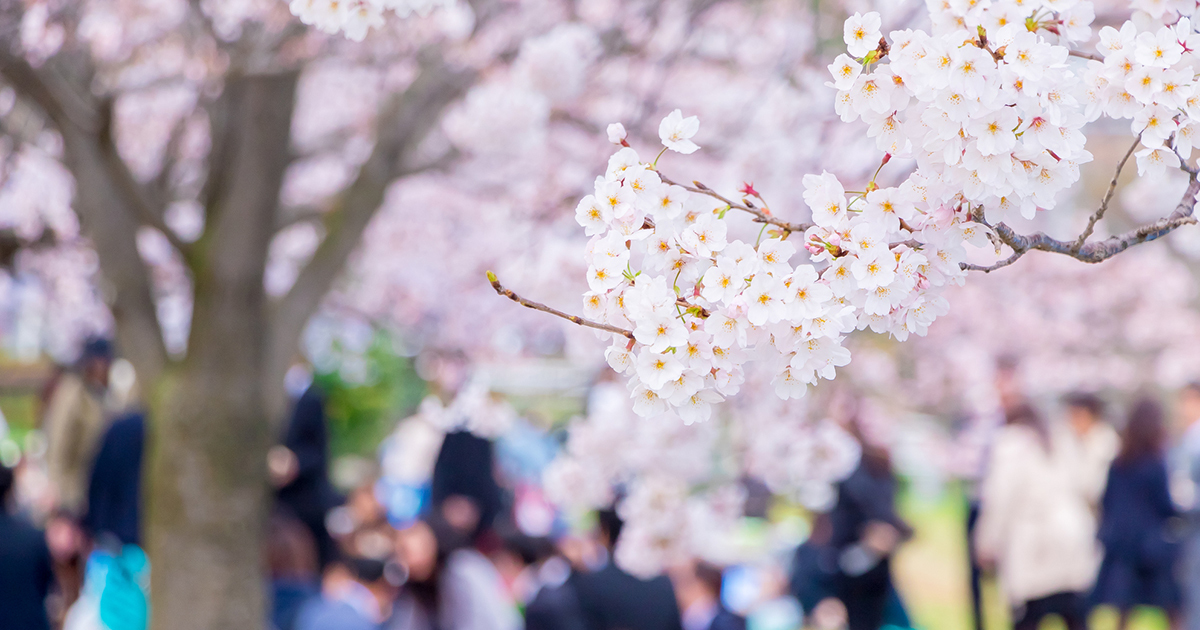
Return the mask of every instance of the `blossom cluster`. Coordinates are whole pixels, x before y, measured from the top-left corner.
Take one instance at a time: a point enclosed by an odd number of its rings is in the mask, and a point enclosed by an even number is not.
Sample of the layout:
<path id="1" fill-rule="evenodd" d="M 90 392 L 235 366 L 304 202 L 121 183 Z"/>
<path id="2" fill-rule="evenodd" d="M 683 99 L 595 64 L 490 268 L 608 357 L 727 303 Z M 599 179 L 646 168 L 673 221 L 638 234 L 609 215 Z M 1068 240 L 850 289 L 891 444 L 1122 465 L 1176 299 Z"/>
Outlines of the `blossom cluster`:
<path id="1" fill-rule="evenodd" d="M 1037 209 L 1054 208 L 1057 194 L 1079 180 L 1079 165 L 1091 160 L 1081 128 L 1089 119 L 1087 110 L 1081 111 L 1082 81 L 1069 64 L 1070 43 L 1088 40 L 1094 11 L 1088 2 L 1002 2 L 988 3 L 949 3 L 932 13 L 933 33 L 906 30 L 889 33 L 890 44 L 880 37 L 878 15 L 852 16 L 845 24 L 849 55 L 840 55 L 829 68 L 837 94 L 835 107 L 845 122 L 862 118 L 881 151 L 897 156 L 916 159 L 922 199 L 932 207 L 982 206 L 990 219 L 1001 220 L 1018 215 L 1032 219 Z"/>
<path id="2" fill-rule="evenodd" d="M 623 146 L 610 158 L 606 174 L 595 181 L 595 192 L 579 202 L 575 217 L 592 238 L 587 247 L 589 292 L 584 295 L 584 316 L 630 332 L 632 338 L 617 337 L 605 356 L 615 371 L 628 375 L 636 414 L 651 418 L 673 413 L 688 424 L 709 419 L 715 403 L 738 393 L 745 378 L 744 363 L 760 358 L 773 367 L 775 393 L 784 400 L 801 397 L 820 378 L 829 379 L 851 358 L 843 343 L 846 333 L 867 327 L 902 338 L 923 332 L 947 307 L 939 288 L 962 280 L 963 241 L 985 239 L 986 227 L 968 221 L 963 213 L 928 207 L 923 180 L 916 175 L 900 186 L 848 193 L 833 174 L 807 175 L 802 182 L 814 222 L 793 240 L 792 224 L 770 224 L 770 209 L 752 187 L 745 187 L 741 210 L 762 205 L 763 229 L 754 243 L 728 237 L 734 202 L 725 203 L 701 188 L 687 188 L 663 180 L 654 162 L 645 163 L 625 141 L 622 127 L 614 124 L 608 135 Z M 659 132 L 665 148 L 687 154 L 698 148 L 692 140 L 699 122 L 676 111 L 663 120 Z M 799 239 L 808 260 L 797 259 Z"/>
<path id="3" fill-rule="evenodd" d="M 631 412 L 629 398 L 621 385 L 609 381 L 596 386 L 589 396 L 589 416 L 572 421 L 565 452 L 553 461 L 543 476 L 548 497 L 562 508 L 587 510 L 612 506 L 615 486 L 625 490 L 616 509 L 625 522 L 614 554 L 624 569 L 639 575 L 653 576 L 673 563 L 693 557 L 723 560 L 743 508 L 744 493 L 731 474 L 713 470 L 711 455 L 722 443 L 719 423 L 688 426 L 677 423 L 645 422 Z"/>
<path id="4" fill-rule="evenodd" d="M 1191 16 L 1183 16 L 1170 25 L 1148 20 L 1127 21 L 1119 29 L 1107 26 L 1100 30 L 1096 48 L 1104 60 L 1089 62 L 1084 77 L 1090 98 L 1089 119 L 1104 115 L 1116 119 L 1131 119 L 1131 132 L 1139 136 L 1141 148 L 1135 152 L 1139 174 L 1180 167 L 1182 161 L 1191 157 L 1193 147 L 1200 143 L 1200 87 L 1195 78 L 1195 67 L 1200 60 L 1194 52 L 1200 44 L 1200 37 L 1194 29 Z M 1171 13 L 1166 14 L 1168 20 L 1174 17 Z"/>
<path id="5" fill-rule="evenodd" d="M 362 41 L 371 28 L 380 28 L 385 22 L 385 12 L 391 11 L 402 17 L 407 17 L 413 14 L 426 15 L 435 8 L 452 5 L 455 0 L 290 0 L 289 8 L 302 22 L 330 34 L 342 33 L 348 38 L 355 41 Z"/>
<path id="6" fill-rule="evenodd" d="M 1180 164 L 1175 150 L 1190 152 L 1191 131 L 1174 119 L 1184 117 L 1192 94 L 1190 74 L 1182 72 L 1191 31 L 1188 19 L 1141 34 L 1132 23 L 1100 33 L 1105 62 L 1072 60 L 1070 45 L 1090 39 L 1094 12 L 1090 2 L 941 3 L 932 7 L 933 33 L 905 29 L 882 36 L 879 14 L 853 14 L 844 25 L 846 51 L 829 68 L 837 92 L 835 108 L 846 123 L 862 118 L 883 154 L 880 170 L 893 158 L 913 159 L 916 169 L 897 187 L 878 187 L 874 178 L 852 191 L 830 172 L 803 177 L 804 200 L 811 213 L 811 225 L 776 221 L 759 193 L 747 185 L 739 204 L 704 188 L 676 186 L 629 146 L 620 124 L 609 128 L 609 140 L 621 144 L 592 193 L 577 206 L 576 218 L 591 238 L 587 250 L 589 292 L 584 295 L 584 315 L 632 334 L 617 338 L 605 354 L 612 369 L 628 375 L 636 412 L 646 418 L 675 413 L 686 423 L 708 420 L 714 404 L 739 392 L 747 360 L 762 360 L 773 366 L 775 393 L 784 400 L 801 397 L 819 378 L 830 379 L 851 357 L 842 340 L 849 331 L 868 328 L 903 340 L 912 334 L 923 335 L 932 321 L 948 309 L 940 289 L 963 281 L 964 242 L 984 246 L 992 236 L 989 224 L 1054 208 L 1058 194 L 1079 180 L 1079 165 L 1091 160 L 1081 127 L 1103 113 L 1132 118 L 1146 148 L 1138 153 L 1139 166 Z M 665 149 L 689 155 L 699 122 L 676 111 L 662 121 L 659 131 Z M 728 238 L 731 210 L 754 213 L 765 226 L 754 243 Z"/>

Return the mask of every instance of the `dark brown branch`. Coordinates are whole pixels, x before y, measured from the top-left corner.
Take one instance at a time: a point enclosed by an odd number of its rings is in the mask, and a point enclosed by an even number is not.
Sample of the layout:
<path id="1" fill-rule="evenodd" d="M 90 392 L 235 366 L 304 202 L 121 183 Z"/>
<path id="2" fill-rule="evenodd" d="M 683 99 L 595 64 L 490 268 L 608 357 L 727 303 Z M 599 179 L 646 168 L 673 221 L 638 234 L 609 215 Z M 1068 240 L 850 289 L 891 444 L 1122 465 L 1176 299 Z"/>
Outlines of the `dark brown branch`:
<path id="1" fill-rule="evenodd" d="M 1079 251 L 1093 232 L 1096 224 L 1102 219 L 1115 192 L 1119 178 L 1126 164 L 1140 143 L 1140 133 L 1118 164 L 1105 195 L 1102 200 L 1098 209 L 1091 216 L 1086 227 L 1073 245 L 1073 251 Z"/>
<path id="2" fill-rule="evenodd" d="M 499 295 L 506 297 L 515 302 L 530 309 L 548 313 L 567 320 L 578 325 L 616 334 L 622 335 L 632 340 L 634 336 L 631 331 L 568 314 L 543 304 L 525 299 L 500 284 L 495 274 L 489 271 L 487 275 L 490 284 Z"/>
<path id="3" fill-rule="evenodd" d="M 1009 258 L 987 266 L 960 263 L 961 269 L 989 272 L 1009 265 L 1030 251 L 1037 250 L 1066 255 L 1086 263 L 1099 263 L 1120 253 L 1133 246 L 1158 239 L 1185 225 L 1196 224 L 1197 220 L 1193 213 L 1196 202 L 1196 196 L 1200 191 L 1200 176 L 1194 173 L 1189 178 L 1188 186 L 1175 210 L 1168 216 L 1125 233 L 1099 241 L 1085 244 L 1077 249 L 1075 240 L 1067 241 L 1056 239 L 1040 232 L 1030 235 L 1019 235 L 1003 222 L 992 226 L 1000 240 L 1014 251 Z"/>
<path id="4" fill-rule="evenodd" d="M 660 179 L 669 185 L 677 185 L 691 192 L 706 195 L 721 201 L 731 208 L 746 212 L 754 216 L 753 222 L 775 225 L 789 232 L 802 234 L 814 225 L 810 223 L 791 223 L 782 220 L 764 211 L 746 204 L 733 201 L 710 188 L 698 181 L 694 181 L 692 186 L 678 184 L 659 172 Z"/>

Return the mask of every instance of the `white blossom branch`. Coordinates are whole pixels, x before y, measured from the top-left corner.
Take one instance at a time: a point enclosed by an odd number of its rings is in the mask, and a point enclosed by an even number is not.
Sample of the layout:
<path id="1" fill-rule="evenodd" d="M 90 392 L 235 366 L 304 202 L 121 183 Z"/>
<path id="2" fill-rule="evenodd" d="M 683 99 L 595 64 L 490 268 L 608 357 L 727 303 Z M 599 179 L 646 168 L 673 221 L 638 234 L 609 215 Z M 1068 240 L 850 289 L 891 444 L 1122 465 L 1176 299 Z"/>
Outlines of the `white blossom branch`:
<path id="1" fill-rule="evenodd" d="M 487 276 L 490 284 L 498 294 L 528 308 L 548 313 L 567 320 L 578 325 L 621 335 L 634 340 L 632 331 L 590 320 L 563 312 L 543 304 L 529 300 L 518 295 L 512 291 L 502 286 L 493 272 L 488 271 Z"/>

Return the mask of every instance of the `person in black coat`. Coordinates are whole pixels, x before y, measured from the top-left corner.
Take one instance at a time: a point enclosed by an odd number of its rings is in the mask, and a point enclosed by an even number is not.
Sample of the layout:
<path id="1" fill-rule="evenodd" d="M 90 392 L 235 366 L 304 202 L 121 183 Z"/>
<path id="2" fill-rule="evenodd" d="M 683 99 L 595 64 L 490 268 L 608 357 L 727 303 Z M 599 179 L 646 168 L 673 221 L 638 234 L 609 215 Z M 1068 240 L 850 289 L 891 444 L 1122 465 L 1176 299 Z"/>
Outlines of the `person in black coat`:
<path id="1" fill-rule="evenodd" d="M 746 620 L 727 608 L 722 600 L 723 582 L 723 572 L 721 568 L 706 562 L 697 562 L 688 567 L 671 574 L 682 615 L 682 624 L 686 630 L 746 630 Z"/>
<path id="2" fill-rule="evenodd" d="M 317 384 L 311 384 L 298 399 L 287 427 L 283 444 L 295 459 L 277 493 L 278 501 L 311 531 L 317 546 L 319 568 L 323 569 L 336 556 L 336 546 L 325 525 L 326 513 L 341 502 L 329 479 L 329 441 L 324 396 Z"/>
<path id="3" fill-rule="evenodd" d="M 449 432 L 443 440 L 432 474 L 430 494 L 432 505 L 445 512 L 444 516 L 456 527 L 473 539 L 490 530 L 503 507 L 503 493 L 495 478 L 494 465 L 494 446 L 492 441 L 463 430 Z"/>
<path id="4" fill-rule="evenodd" d="M 574 574 L 570 583 L 574 585 L 588 630 L 682 630 L 680 613 L 671 582 L 665 575 L 645 580 L 635 577 L 617 567 L 611 556 L 623 524 L 614 509 L 600 511 L 599 518 L 601 538 L 609 553 L 610 560 L 601 568 L 593 572 Z"/>
<path id="5" fill-rule="evenodd" d="M 530 568 L 534 577 L 536 590 L 525 606 L 525 630 L 586 630 L 580 600 L 571 579 L 572 571 L 570 563 L 560 554 L 553 543 L 545 539 L 538 539 L 536 548 L 529 549 L 535 552 Z"/>
<path id="6" fill-rule="evenodd" d="M 51 555 L 43 533 L 24 520 L 8 510 L 9 497 L 14 480 L 14 471 L 0 464 L 0 628 L 16 630 L 49 630 L 50 626 L 46 608 L 46 599 L 53 585 L 53 572 Z"/>
<path id="7" fill-rule="evenodd" d="M 1170 520 L 1179 514 L 1171 499 L 1164 451 L 1165 433 L 1162 408 L 1155 401 L 1145 398 L 1135 405 L 1122 437 L 1121 450 L 1111 466 L 1101 505 L 1101 520 L 1097 536 L 1106 550 L 1091 599 L 1093 605 L 1111 604 L 1121 612 L 1119 628 L 1124 628 L 1130 611 L 1134 606 L 1151 606 L 1163 609 L 1172 620 L 1177 622 L 1180 612 L 1182 597 L 1174 576 L 1180 546 L 1171 531 Z"/>
<path id="8" fill-rule="evenodd" d="M 911 530 L 895 511 L 896 483 L 888 453 L 864 440 L 857 422 L 850 424 L 862 445 L 861 461 L 855 471 L 838 485 L 836 503 L 829 516 L 831 525 L 830 544 L 836 555 L 839 572 L 834 587 L 837 598 L 846 606 L 848 630 L 876 630 L 885 624 L 908 627 L 909 620 L 891 579 L 890 559 L 900 542 L 911 535 Z"/>
<path id="9" fill-rule="evenodd" d="M 142 412 L 131 412 L 116 419 L 105 433 L 93 464 L 88 487 L 88 511 L 83 520 L 84 527 L 94 538 L 110 534 L 123 544 L 140 545 L 141 485 L 141 476 L 145 436 L 145 421 Z"/>

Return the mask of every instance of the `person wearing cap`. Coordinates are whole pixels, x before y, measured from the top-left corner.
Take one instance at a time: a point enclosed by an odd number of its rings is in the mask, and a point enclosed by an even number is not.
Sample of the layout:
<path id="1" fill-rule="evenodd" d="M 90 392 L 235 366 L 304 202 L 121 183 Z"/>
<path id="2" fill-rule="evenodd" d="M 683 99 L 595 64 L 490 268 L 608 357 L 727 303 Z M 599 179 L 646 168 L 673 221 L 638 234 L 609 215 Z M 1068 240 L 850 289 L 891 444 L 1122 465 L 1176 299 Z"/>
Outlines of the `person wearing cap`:
<path id="1" fill-rule="evenodd" d="M 56 497 L 55 508 L 79 518 L 86 510 L 86 495 L 89 476 L 96 451 L 107 426 L 104 402 L 113 355 L 111 343 L 104 339 L 96 338 L 86 341 L 75 371 L 64 374 L 51 397 L 43 423 L 47 438 L 46 464 L 48 477 Z"/>

